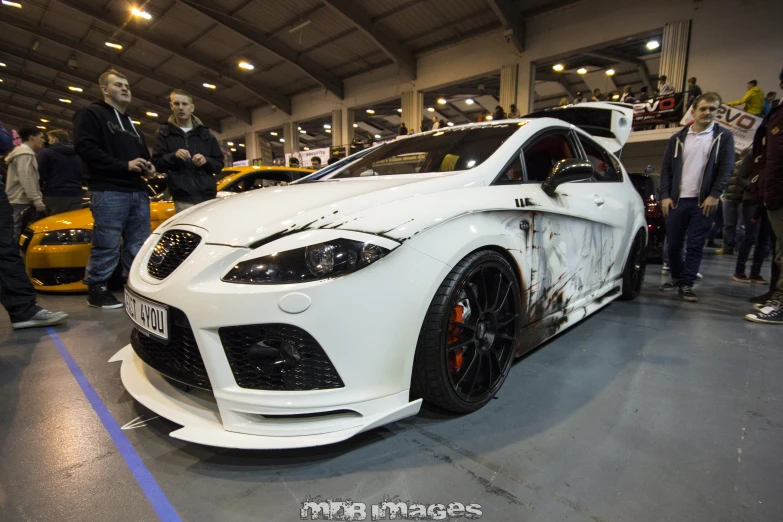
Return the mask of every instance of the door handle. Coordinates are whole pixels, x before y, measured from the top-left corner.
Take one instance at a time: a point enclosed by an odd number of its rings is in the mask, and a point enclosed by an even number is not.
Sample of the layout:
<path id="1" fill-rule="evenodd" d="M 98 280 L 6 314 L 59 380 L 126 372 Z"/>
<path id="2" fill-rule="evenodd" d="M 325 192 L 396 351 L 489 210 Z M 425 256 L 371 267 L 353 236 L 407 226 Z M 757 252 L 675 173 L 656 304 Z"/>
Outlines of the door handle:
<path id="1" fill-rule="evenodd" d="M 594 196 L 594 201 L 597 206 L 602 206 L 605 202 L 603 196 L 596 194 Z"/>

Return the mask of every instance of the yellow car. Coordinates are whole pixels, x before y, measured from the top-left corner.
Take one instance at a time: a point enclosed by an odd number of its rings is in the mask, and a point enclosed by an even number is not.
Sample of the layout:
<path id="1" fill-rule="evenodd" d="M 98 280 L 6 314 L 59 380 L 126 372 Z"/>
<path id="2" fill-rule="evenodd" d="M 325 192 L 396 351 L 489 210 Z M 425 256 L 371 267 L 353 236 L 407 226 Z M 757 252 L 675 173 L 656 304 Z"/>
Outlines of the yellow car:
<path id="1" fill-rule="evenodd" d="M 93 224 L 93 219 L 90 209 L 85 208 L 51 216 L 32 223 L 21 235 L 19 243 L 25 258 L 27 272 L 36 290 L 55 292 L 84 292 L 88 287 L 82 282 L 90 253 Z M 223 177 L 217 183 L 218 197 L 225 197 L 232 194 L 294 181 L 313 172 L 307 169 L 280 167 L 252 166 L 225 168 L 221 173 Z M 175 214 L 173 202 L 164 198 L 164 194 L 158 194 L 149 186 L 151 200 L 150 207 L 151 231 Z"/>

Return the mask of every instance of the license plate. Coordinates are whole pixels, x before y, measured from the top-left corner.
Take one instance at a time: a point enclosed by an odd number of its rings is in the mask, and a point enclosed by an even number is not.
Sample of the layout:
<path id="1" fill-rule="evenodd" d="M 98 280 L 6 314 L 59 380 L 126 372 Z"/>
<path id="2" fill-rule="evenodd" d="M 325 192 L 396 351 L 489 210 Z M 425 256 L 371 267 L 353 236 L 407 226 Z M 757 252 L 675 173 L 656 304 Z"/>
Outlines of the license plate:
<path id="1" fill-rule="evenodd" d="M 125 308 L 127 313 L 130 318 L 143 332 L 155 337 L 168 341 L 169 339 L 168 314 L 168 307 L 145 299 L 140 297 L 126 288 L 124 293 L 125 301 Z"/>

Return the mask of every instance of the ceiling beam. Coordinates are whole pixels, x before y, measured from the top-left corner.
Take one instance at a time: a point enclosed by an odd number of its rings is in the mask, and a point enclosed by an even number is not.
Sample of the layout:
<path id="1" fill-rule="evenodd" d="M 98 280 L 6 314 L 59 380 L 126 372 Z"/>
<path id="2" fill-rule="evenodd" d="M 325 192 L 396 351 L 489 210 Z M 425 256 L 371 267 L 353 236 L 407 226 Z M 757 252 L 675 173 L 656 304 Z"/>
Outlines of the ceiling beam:
<path id="1" fill-rule="evenodd" d="M 505 36 L 509 38 L 519 53 L 525 52 L 525 21 L 521 12 L 514 1 L 510 0 L 486 0 L 487 3 L 506 30 Z"/>
<path id="2" fill-rule="evenodd" d="M 123 20 L 124 16 L 118 11 L 114 13 L 105 11 L 93 4 L 85 4 L 80 1 L 68 0 L 53 0 L 72 9 L 109 25 L 133 37 L 155 46 L 166 52 L 171 53 L 200 67 L 220 77 L 228 80 L 242 87 L 253 95 L 269 103 L 289 115 L 291 114 L 291 99 L 283 94 L 261 85 L 250 83 L 232 76 L 232 72 L 221 64 L 206 60 L 203 55 L 199 54 L 171 41 L 165 41 L 146 31 L 134 29 L 128 20 Z"/>
<path id="3" fill-rule="evenodd" d="M 6 128 L 11 127 L 17 130 L 17 131 L 21 128 L 27 123 L 25 119 L 15 115 L 6 112 L 0 107 L 0 120 Z"/>
<path id="4" fill-rule="evenodd" d="M 395 135 L 399 135 L 399 125 L 395 130 L 392 125 L 384 117 L 380 116 L 372 116 L 368 119 L 368 123 L 369 123 L 389 132 Z"/>
<path id="5" fill-rule="evenodd" d="M 152 80 L 172 89 L 179 88 L 184 88 L 188 86 L 187 82 L 158 72 L 154 72 L 148 67 L 134 63 L 122 57 L 114 56 L 110 53 L 82 43 L 53 31 L 27 23 L 18 18 L 18 15 L 12 14 L 11 16 L 17 19 L 12 23 L 4 20 L 0 22 L 24 31 L 37 37 L 46 39 L 66 48 L 100 59 L 112 65 L 122 68 L 130 72 Z M 201 99 L 234 117 L 247 123 L 251 123 L 251 115 L 249 111 L 233 103 L 210 96 L 200 96 Z"/>
<path id="6" fill-rule="evenodd" d="M 577 96 L 577 91 L 576 87 L 571 85 L 565 77 L 565 76 L 561 75 L 558 80 L 558 82 L 574 100 Z"/>
<path id="7" fill-rule="evenodd" d="M 371 38 L 382 51 L 397 64 L 400 69 L 415 78 L 416 74 L 416 60 L 412 52 L 401 44 L 396 38 L 381 27 L 373 23 L 369 15 L 357 6 L 357 2 L 350 0 L 322 0 L 325 4 L 344 19 L 354 25 L 362 32 Z"/>
<path id="8" fill-rule="evenodd" d="M 455 112 L 464 119 L 468 121 L 469 122 L 473 122 L 473 120 L 468 114 L 464 112 L 460 109 L 453 103 L 449 102 L 447 102 L 446 106 Z"/>
<path id="9" fill-rule="evenodd" d="M 426 95 L 445 96 L 457 96 L 461 95 L 472 96 L 482 96 L 487 95 L 497 97 L 499 96 L 499 88 L 480 89 L 473 87 L 444 87 L 431 92 L 427 92 Z"/>
<path id="10" fill-rule="evenodd" d="M 585 53 L 585 55 L 618 63 L 636 66 L 643 61 L 633 56 L 614 51 L 592 51 Z"/>
<path id="11" fill-rule="evenodd" d="M 230 15 L 221 12 L 204 3 L 203 0 L 179 0 L 266 50 L 296 67 L 321 85 L 328 91 L 343 99 L 344 95 L 344 87 L 342 79 L 322 67 L 314 60 L 306 57 L 279 41 L 270 38 L 254 24 L 235 19 Z"/>
<path id="12" fill-rule="evenodd" d="M 642 82 L 648 89 L 651 95 L 654 89 L 654 86 L 651 80 L 649 71 L 647 67 L 646 62 L 642 62 L 638 64 L 637 70 L 642 80 Z"/>

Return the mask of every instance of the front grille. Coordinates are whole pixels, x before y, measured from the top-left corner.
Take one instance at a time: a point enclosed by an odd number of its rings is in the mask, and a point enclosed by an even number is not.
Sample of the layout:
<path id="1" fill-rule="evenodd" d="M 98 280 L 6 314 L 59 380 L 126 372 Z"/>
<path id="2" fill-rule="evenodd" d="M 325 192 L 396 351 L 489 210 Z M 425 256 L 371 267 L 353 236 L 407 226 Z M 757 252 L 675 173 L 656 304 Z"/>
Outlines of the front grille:
<path id="1" fill-rule="evenodd" d="M 174 308 L 169 308 L 169 317 L 170 325 L 168 342 L 149 337 L 135 328 L 131 335 L 131 344 L 137 355 L 148 365 L 163 375 L 173 380 L 189 386 L 210 390 L 211 386 L 197 343 L 186 315 L 181 310 Z"/>
<path id="2" fill-rule="evenodd" d="M 228 327 L 221 327 L 218 332 L 230 366 L 237 384 L 240 388 L 279 391 L 293 391 L 342 388 L 344 384 L 329 358 L 316 340 L 304 330 L 295 326 L 283 324 L 265 324 Z M 279 357 L 275 360 L 275 350 L 279 351 Z"/>
<path id="3" fill-rule="evenodd" d="M 85 267 L 75 267 L 73 268 L 35 268 L 31 269 L 31 276 L 40 286 L 53 286 L 69 284 L 79 282 L 83 280 L 85 275 Z"/>
<path id="4" fill-rule="evenodd" d="M 164 279 L 170 275 L 195 249 L 201 241 L 201 236 L 190 232 L 179 230 L 172 230 L 164 233 L 154 248 L 147 265 L 148 274 L 157 279 Z"/>
<path id="5" fill-rule="evenodd" d="M 20 247 L 23 254 L 26 254 L 27 250 L 32 239 L 34 235 L 34 231 L 30 228 L 26 228 L 22 233 Z"/>

